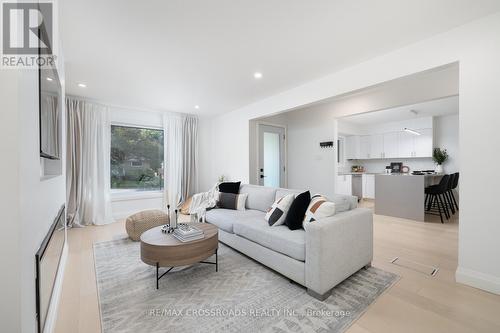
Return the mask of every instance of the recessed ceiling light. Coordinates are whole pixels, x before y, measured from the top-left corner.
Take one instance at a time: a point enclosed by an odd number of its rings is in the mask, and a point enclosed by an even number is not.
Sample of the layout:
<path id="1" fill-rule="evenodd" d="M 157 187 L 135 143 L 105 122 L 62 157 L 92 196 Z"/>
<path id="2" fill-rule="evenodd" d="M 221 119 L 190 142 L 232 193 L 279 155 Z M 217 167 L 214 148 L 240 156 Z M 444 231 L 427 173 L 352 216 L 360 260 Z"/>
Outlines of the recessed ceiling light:
<path id="1" fill-rule="evenodd" d="M 51 82 L 54 80 L 50 77 L 47 77 L 46 80 Z"/>
<path id="2" fill-rule="evenodd" d="M 257 79 L 261 79 L 263 77 L 262 73 L 258 72 L 255 72 L 254 74 L 254 78 Z"/>
<path id="3" fill-rule="evenodd" d="M 78 83 L 78 87 L 85 88 L 87 87 L 87 85 L 83 83 Z"/>
<path id="4" fill-rule="evenodd" d="M 194 107 L 195 109 L 199 109 L 201 107 L 199 105 L 195 105 Z"/>

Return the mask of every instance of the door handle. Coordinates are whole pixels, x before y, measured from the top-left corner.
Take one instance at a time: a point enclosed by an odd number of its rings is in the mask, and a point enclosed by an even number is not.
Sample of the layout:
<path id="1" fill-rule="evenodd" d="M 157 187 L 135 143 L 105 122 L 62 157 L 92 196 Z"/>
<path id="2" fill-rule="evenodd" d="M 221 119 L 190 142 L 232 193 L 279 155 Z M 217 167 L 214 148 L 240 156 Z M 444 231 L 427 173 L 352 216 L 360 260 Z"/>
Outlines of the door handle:
<path id="1" fill-rule="evenodd" d="M 264 178 L 268 176 L 260 175 L 260 178 Z"/>

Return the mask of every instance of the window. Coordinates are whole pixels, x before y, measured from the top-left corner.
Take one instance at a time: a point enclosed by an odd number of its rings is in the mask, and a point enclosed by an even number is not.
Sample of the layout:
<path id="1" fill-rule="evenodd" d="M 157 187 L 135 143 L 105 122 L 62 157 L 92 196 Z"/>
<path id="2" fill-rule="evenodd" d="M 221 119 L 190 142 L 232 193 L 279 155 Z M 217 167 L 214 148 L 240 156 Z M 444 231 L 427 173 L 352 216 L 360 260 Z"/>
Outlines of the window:
<path id="1" fill-rule="evenodd" d="M 113 125 L 111 125 L 111 188 L 113 192 L 132 191 L 158 191 L 163 189 L 164 183 L 163 175 L 164 153 L 164 130 Z"/>

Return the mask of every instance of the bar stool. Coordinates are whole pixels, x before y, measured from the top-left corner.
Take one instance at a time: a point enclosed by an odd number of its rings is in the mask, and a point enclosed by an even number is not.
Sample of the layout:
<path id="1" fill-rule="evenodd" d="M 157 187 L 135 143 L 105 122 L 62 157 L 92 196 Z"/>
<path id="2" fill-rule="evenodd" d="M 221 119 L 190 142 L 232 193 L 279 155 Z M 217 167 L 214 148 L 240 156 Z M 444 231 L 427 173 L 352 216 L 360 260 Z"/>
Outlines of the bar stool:
<path id="1" fill-rule="evenodd" d="M 455 206 L 452 200 L 452 193 L 453 185 L 455 181 L 456 174 L 450 174 L 450 179 L 449 177 L 447 189 L 444 195 L 446 201 L 446 205 L 451 211 L 454 216 L 455 212 Z"/>
<path id="2" fill-rule="evenodd" d="M 439 215 L 440 217 L 441 223 L 444 223 L 443 218 L 443 212 L 447 220 L 450 218 L 447 205 L 445 205 L 446 199 L 445 194 L 448 190 L 448 183 L 451 175 L 444 175 L 440 181 L 437 185 L 428 186 L 425 190 L 427 206 L 426 213 L 433 215 Z M 434 207 L 437 207 L 438 214 L 431 213 L 431 209 Z"/>
<path id="3" fill-rule="evenodd" d="M 456 199 L 455 198 L 454 193 L 453 189 L 454 190 L 457 188 L 459 180 L 459 172 L 455 172 L 457 173 L 454 173 L 453 183 L 451 188 L 449 192 L 450 195 L 456 210 L 459 210 L 459 207 Z"/>

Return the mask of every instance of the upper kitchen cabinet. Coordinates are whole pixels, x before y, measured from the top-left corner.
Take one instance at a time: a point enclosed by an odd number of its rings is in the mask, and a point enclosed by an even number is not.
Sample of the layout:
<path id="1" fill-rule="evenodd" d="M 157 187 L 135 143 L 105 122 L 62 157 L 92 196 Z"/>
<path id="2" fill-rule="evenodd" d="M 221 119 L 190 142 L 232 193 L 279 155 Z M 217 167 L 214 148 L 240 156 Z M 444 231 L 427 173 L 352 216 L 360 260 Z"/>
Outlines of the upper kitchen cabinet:
<path id="1" fill-rule="evenodd" d="M 371 136 L 367 135 L 364 135 L 359 137 L 359 159 L 368 159 L 372 158 L 371 155 Z"/>
<path id="2" fill-rule="evenodd" d="M 347 159 L 370 159 L 393 158 L 405 158 L 428 157 L 432 157 L 433 143 L 433 128 L 415 129 L 420 135 L 402 131 L 389 132 L 380 134 L 353 136 L 346 137 L 345 155 Z"/>
<path id="3" fill-rule="evenodd" d="M 427 128 L 423 129 L 417 131 L 422 135 L 415 136 L 415 144 L 414 157 L 432 157 L 433 149 L 433 128 Z"/>
<path id="4" fill-rule="evenodd" d="M 418 135 L 403 131 L 399 133 L 398 148 L 400 158 L 423 157 L 432 157 L 433 139 L 433 132 L 432 128 L 428 128 L 424 129 L 418 129 L 414 131 L 421 133 Z"/>
<path id="5" fill-rule="evenodd" d="M 345 140 L 345 158 L 348 159 L 359 159 L 360 157 L 360 137 L 356 135 L 351 135 L 353 136 L 347 136 Z"/>
<path id="6" fill-rule="evenodd" d="M 397 143 L 398 147 L 398 152 L 399 158 L 408 158 L 413 157 L 415 149 L 415 135 L 408 132 L 402 131 L 398 133 L 398 139 Z"/>
<path id="7" fill-rule="evenodd" d="M 383 133 L 383 140 L 384 148 L 383 152 L 384 158 L 395 158 L 399 157 L 398 146 L 398 133 L 396 132 L 391 132 L 387 133 Z"/>
<path id="8" fill-rule="evenodd" d="M 380 158 L 384 158 L 384 135 L 382 134 L 375 134 L 370 136 L 370 158 L 375 158 L 373 159 Z"/>

